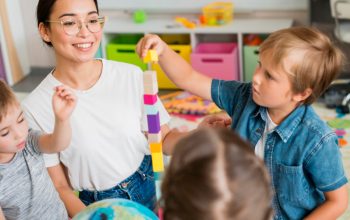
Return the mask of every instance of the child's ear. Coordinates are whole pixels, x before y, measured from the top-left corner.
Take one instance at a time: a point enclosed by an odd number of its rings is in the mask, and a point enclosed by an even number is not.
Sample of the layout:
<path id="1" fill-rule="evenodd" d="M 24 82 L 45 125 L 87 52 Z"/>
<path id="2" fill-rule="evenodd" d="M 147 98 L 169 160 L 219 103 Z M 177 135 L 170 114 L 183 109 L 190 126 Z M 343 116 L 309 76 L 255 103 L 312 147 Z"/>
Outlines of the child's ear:
<path id="1" fill-rule="evenodd" d="M 305 100 L 312 94 L 312 89 L 310 88 L 308 88 L 303 91 L 303 92 L 295 94 L 293 97 L 293 100 L 297 102 L 301 102 Z"/>
<path id="2" fill-rule="evenodd" d="M 46 42 L 51 42 L 48 32 L 48 28 L 42 21 L 39 25 L 38 30 L 39 28 L 39 33 L 42 39 Z"/>

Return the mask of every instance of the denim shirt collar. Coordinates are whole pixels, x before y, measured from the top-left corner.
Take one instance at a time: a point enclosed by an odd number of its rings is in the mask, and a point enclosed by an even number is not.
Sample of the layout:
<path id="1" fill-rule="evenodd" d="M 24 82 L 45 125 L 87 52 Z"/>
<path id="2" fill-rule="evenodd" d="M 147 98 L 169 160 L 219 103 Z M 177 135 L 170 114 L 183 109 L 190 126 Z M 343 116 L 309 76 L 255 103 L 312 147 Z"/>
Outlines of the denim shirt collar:
<path id="1" fill-rule="evenodd" d="M 302 120 L 302 118 L 306 110 L 306 106 L 305 105 L 301 105 L 294 109 L 286 119 L 284 119 L 282 123 L 276 127 L 275 131 L 279 136 L 284 143 L 286 143 Z M 260 106 L 257 110 L 253 117 L 257 117 L 259 114 L 261 118 L 266 124 L 267 114 L 267 109 L 264 107 Z"/>

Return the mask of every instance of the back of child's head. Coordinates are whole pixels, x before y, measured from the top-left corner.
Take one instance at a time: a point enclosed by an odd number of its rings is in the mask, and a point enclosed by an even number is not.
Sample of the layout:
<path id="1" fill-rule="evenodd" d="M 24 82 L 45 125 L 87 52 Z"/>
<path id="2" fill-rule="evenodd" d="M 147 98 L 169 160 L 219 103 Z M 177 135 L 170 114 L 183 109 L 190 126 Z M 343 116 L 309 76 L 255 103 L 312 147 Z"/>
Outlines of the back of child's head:
<path id="1" fill-rule="evenodd" d="M 3 118 L 7 115 L 10 108 L 19 104 L 14 93 L 12 91 L 10 87 L 2 80 L 0 80 L 0 122 L 1 122 Z"/>
<path id="2" fill-rule="evenodd" d="M 244 141 L 236 134 L 228 129 L 218 129 L 206 128 L 197 131 L 185 138 L 179 141 L 175 148 L 170 164 L 166 171 L 162 186 L 162 194 L 161 203 L 164 209 L 164 220 L 172 220 L 189 219 L 194 220 L 198 219 L 202 220 L 209 219 L 221 220 L 226 219 L 244 220 L 248 219 L 261 220 L 266 220 L 272 217 L 271 198 L 272 194 L 270 190 L 269 176 L 262 161 L 256 156 L 248 143 Z"/>
<path id="3" fill-rule="evenodd" d="M 264 41 L 260 47 L 260 56 L 268 56 L 272 62 L 272 66 L 283 69 L 287 73 L 292 85 L 293 92 L 298 93 L 302 93 L 308 88 L 312 89 L 312 93 L 304 102 L 304 104 L 311 104 L 325 91 L 330 84 L 337 76 L 341 70 L 344 56 L 340 49 L 333 45 L 329 38 L 315 28 L 301 27 L 293 27 L 274 32 Z M 285 68 L 283 63 L 288 56 L 294 54 L 299 58 L 293 60 L 294 64 L 288 69 Z"/>

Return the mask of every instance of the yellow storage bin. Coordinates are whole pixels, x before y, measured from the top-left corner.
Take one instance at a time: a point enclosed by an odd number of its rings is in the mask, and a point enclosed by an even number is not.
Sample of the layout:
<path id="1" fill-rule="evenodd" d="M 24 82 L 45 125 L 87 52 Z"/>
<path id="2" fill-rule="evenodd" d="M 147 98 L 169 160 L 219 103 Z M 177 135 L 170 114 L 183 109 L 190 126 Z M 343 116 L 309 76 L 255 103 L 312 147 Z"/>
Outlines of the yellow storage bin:
<path id="1" fill-rule="evenodd" d="M 168 44 L 171 49 L 172 49 L 185 59 L 186 61 L 190 63 L 191 46 L 190 45 L 190 35 L 188 34 L 159 34 L 160 38 Z M 168 78 L 164 72 L 162 70 L 158 64 L 151 64 L 151 69 L 156 71 L 157 73 L 158 85 L 160 89 L 178 89 Z"/>
<path id="2" fill-rule="evenodd" d="M 166 75 L 158 64 L 152 64 L 152 66 L 151 68 L 157 72 L 158 86 L 162 89 L 177 89 L 176 85 L 170 81 Z M 169 45 L 169 47 L 179 54 L 182 57 L 189 63 L 190 63 L 191 46 L 189 45 Z"/>

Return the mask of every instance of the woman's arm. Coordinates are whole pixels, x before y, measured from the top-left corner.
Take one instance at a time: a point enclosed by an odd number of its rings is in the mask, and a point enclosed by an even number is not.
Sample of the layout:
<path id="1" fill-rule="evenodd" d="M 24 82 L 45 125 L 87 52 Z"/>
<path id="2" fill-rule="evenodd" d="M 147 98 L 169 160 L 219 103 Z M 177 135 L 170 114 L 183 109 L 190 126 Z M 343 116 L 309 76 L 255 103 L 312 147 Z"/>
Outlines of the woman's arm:
<path id="1" fill-rule="evenodd" d="M 326 200 L 323 204 L 316 208 L 310 215 L 305 218 L 307 220 L 329 220 L 336 219 L 342 215 L 344 213 L 348 206 L 348 189 L 347 184 L 338 189 L 324 193 Z"/>
<path id="2" fill-rule="evenodd" d="M 74 217 L 75 215 L 81 211 L 86 207 L 82 201 L 75 195 L 72 189 L 67 180 L 67 177 L 65 173 L 65 169 L 63 165 L 61 163 L 57 165 L 52 167 L 48 167 L 48 172 L 55 187 L 60 196 L 61 199 L 64 203 L 67 210 L 68 214 L 70 217 Z"/>

